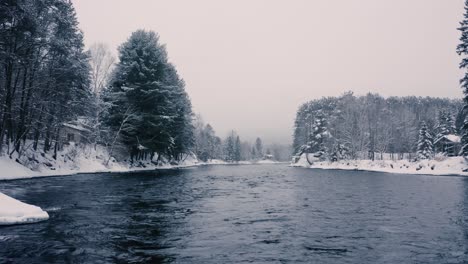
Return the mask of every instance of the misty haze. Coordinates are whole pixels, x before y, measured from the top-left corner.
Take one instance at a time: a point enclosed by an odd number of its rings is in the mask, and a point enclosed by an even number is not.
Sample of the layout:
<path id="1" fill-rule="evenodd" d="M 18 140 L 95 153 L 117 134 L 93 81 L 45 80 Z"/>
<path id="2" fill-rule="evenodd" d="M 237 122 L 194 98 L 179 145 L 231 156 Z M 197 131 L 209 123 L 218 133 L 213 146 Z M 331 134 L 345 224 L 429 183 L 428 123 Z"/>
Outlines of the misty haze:
<path id="1" fill-rule="evenodd" d="M 468 263 L 468 1 L 404 0 L 334 0 L 172 1 L 156 0 L 1 0 L 0 9 L 0 263 Z"/>

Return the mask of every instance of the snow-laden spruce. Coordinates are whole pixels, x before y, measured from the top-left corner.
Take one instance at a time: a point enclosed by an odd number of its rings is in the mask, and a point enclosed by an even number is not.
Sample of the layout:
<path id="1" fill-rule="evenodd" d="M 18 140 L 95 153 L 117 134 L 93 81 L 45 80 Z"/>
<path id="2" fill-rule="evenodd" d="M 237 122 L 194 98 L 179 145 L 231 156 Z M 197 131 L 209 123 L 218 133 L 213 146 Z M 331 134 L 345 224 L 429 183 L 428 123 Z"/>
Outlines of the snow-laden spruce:
<path id="1" fill-rule="evenodd" d="M 0 193 L 0 225 L 22 224 L 40 222 L 48 219 L 49 217 L 48 213 L 44 211 L 38 206 L 30 205 L 17 200 L 2 193 Z"/>
<path id="2" fill-rule="evenodd" d="M 165 46 L 160 43 L 158 34 L 151 31 L 138 30 L 132 33 L 129 39 L 119 47 L 119 62 L 116 66 L 110 88 L 104 91 L 104 100 L 108 106 L 104 119 L 106 124 L 119 140 L 124 143 L 129 151 L 132 160 L 146 158 L 148 153 L 152 158 L 155 154 L 159 157 L 166 157 L 179 161 L 183 159 L 194 145 L 191 102 L 185 90 L 185 83 L 180 77 L 174 65 L 168 61 L 168 56 Z"/>
<path id="3" fill-rule="evenodd" d="M 441 140 L 444 137 L 455 134 L 456 133 L 456 129 L 453 118 L 452 114 L 446 111 L 442 110 L 440 110 L 438 116 L 438 120 L 436 130 L 437 133 L 434 142 Z"/>
<path id="4" fill-rule="evenodd" d="M 418 159 L 428 159 L 432 158 L 433 154 L 433 139 L 428 130 L 427 126 L 425 122 L 422 122 L 419 134 L 419 138 L 418 142 L 417 151 Z"/>
<path id="5" fill-rule="evenodd" d="M 464 75 L 460 81 L 461 86 L 464 94 L 465 110 L 468 106 L 468 0 L 465 0 L 465 8 L 464 19 L 460 22 L 460 26 L 458 29 L 461 33 L 459 46 L 458 44 L 457 48 L 457 54 L 463 57 L 459 65 L 460 69 L 464 69 Z M 460 152 L 460 154 L 464 156 L 468 156 L 468 120 L 465 113 L 464 122 L 462 128 L 462 135 L 461 140 L 462 146 Z"/>

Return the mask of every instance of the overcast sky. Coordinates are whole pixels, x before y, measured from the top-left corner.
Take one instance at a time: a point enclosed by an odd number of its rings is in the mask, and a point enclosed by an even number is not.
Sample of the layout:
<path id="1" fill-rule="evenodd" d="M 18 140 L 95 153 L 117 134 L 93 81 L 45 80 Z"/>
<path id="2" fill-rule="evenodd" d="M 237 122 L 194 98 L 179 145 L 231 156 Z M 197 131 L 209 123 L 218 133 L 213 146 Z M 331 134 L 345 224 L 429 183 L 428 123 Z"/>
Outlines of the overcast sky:
<path id="1" fill-rule="evenodd" d="M 357 94 L 377 92 L 385 96 L 396 95 L 414 95 L 448 97 L 462 97 L 458 83 L 461 73 L 458 69 L 459 59 L 455 52 L 459 35 L 456 29 L 463 12 L 463 0 L 292 0 L 286 1 L 262 0 L 188 0 L 184 1 L 172 0 L 163 1 L 151 0 L 73 0 L 87 47 L 94 42 L 105 42 L 114 50 L 137 29 L 153 30 L 159 33 L 161 41 L 167 45 L 170 61 L 174 63 L 187 84 L 186 88 L 192 100 L 194 112 L 202 114 L 204 120 L 212 124 L 219 135 L 224 137 L 231 128 L 237 130 L 243 139 L 250 139 L 260 136 L 267 142 L 290 143 L 295 113 L 300 104 L 308 100 L 322 97 L 339 95 L 346 91 L 353 91 Z"/>

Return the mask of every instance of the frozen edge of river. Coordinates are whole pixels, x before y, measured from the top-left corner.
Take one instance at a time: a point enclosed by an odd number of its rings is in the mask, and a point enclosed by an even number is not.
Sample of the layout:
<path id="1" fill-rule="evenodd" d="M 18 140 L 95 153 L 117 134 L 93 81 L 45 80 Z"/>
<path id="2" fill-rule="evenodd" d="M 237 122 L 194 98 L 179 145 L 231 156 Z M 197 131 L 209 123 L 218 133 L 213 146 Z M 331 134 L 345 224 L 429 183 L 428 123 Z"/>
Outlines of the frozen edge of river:
<path id="1" fill-rule="evenodd" d="M 28 204 L 25 203 L 8 196 L 0 192 L 0 225 L 8 225 L 21 224 L 34 223 L 42 221 L 49 219 L 49 214 L 40 208 L 40 207 Z"/>

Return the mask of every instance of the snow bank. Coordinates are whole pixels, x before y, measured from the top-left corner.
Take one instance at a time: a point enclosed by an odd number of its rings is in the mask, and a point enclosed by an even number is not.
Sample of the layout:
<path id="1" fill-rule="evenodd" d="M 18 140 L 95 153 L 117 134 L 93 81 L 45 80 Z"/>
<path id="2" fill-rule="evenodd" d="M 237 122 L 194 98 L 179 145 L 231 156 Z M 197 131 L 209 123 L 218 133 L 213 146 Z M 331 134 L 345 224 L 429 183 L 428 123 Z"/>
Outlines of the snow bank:
<path id="1" fill-rule="evenodd" d="M 34 174 L 34 172 L 26 167 L 8 158 L 4 157 L 0 157 L 0 179 L 11 179 L 27 177 L 32 177 Z"/>
<path id="2" fill-rule="evenodd" d="M 308 164 L 304 153 L 300 158 L 297 163 L 291 164 L 291 166 L 325 169 L 356 170 L 371 171 L 406 174 L 446 175 L 459 175 L 468 176 L 468 172 L 462 171 L 468 168 L 468 164 L 463 157 L 447 157 L 443 159 L 433 160 L 423 160 L 415 162 L 410 162 L 407 160 L 378 160 L 374 161 L 368 160 L 344 160 L 336 162 L 320 161 L 314 160 L 312 166 Z"/>
<path id="3" fill-rule="evenodd" d="M 255 163 L 258 164 L 274 164 L 281 163 L 273 160 L 266 159 L 264 160 L 260 160 Z"/>
<path id="4" fill-rule="evenodd" d="M 81 147 L 71 145 L 58 152 L 57 159 L 52 158 L 51 154 L 42 154 L 33 152 L 27 153 L 20 158 L 18 163 L 18 157 L 9 158 L 7 155 L 0 156 L 0 180 L 6 180 L 37 177 L 64 175 L 71 175 L 81 173 L 116 172 L 126 172 L 147 170 L 166 169 L 180 168 L 204 165 L 213 165 L 230 164 L 221 160 L 213 160 L 206 162 L 200 162 L 195 155 L 189 155 L 184 159 L 176 164 L 163 160 L 158 166 L 155 161 L 147 160 L 138 161 L 132 164 L 128 162 L 118 162 L 113 158 L 109 159 L 109 155 L 104 147 L 98 146 L 95 148 L 91 146 Z"/>
<path id="5" fill-rule="evenodd" d="M 0 192 L 0 225 L 22 224 L 29 223 L 33 223 L 41 221 L 47 220 L 49 217 L 48 213 L 44 211 L 39 207 L 32 205 L 27 204 L 12 198 Z"/>
<path id="6" fill-rule="evenodd" d="M 110 171 L 124 171 L 129 168 L 116 162 L 112 159 L 107 166 L 105 164 L 108 156 L 106 152 L 103 148 L 80 148 L 73 146 L 69 146 L 57 154 L 57 159 L 52 158 L 51 154 L 42 155 L 35 152 L 27 153 L 19 158 L 15 156 L 11 158 L 6 155 L 0 157 L 0 180 L 5 180 L 26 178 L 61 175 L 69 175 L 79 173 L 86 173 Z"/>

